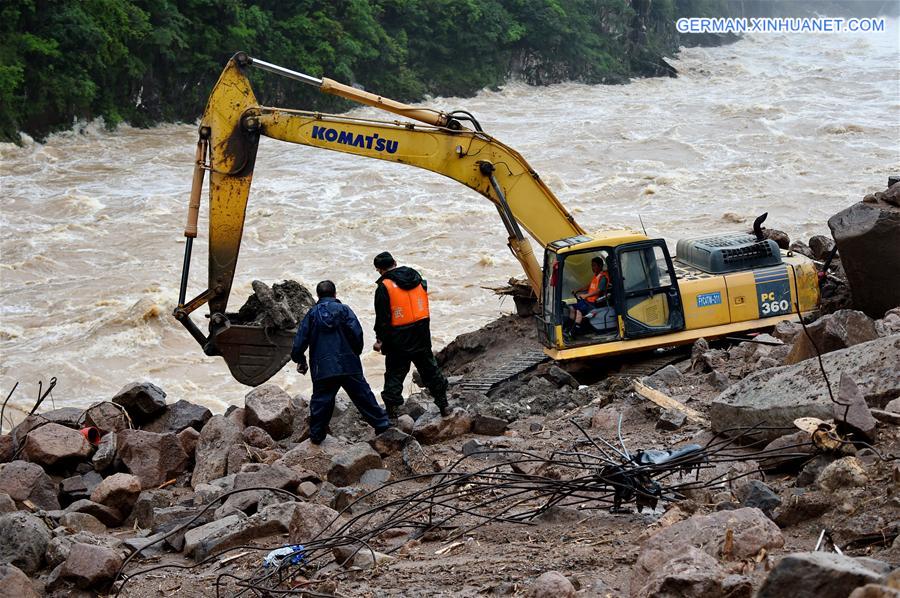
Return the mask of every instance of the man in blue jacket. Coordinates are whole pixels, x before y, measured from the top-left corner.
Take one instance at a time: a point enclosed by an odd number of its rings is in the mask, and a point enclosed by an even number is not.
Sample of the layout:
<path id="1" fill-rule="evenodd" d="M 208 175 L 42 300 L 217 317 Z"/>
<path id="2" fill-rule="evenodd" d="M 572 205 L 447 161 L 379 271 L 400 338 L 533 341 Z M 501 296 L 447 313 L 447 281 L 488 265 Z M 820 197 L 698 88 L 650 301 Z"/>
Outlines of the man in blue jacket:
<path id="1" fill-rule="evenodd" d="M 310 309 L 302 321 L 294 340 L 291 359 L 298 364 L 297 371 L 303 375 L 310 370 L 313 383 L 312 397 L 310 403 L 310 441 L 317 446 L 325 439 L 334 407 L 336 393 L 341 387 L 345 390 L 365 421 L 379 434 L 390 427 L 386 412 L 378 404 L 370 387 L 363 376 L 363 370 L 359 356 L 363 347 L 363 334 L 361 326 L 353 311 L 336 298 L 336 289 L 333 281 L 325 280 L 316 286 L 317 304 Z M 311 365 L 307 364 L 305 353 L 309 348 Z"/>

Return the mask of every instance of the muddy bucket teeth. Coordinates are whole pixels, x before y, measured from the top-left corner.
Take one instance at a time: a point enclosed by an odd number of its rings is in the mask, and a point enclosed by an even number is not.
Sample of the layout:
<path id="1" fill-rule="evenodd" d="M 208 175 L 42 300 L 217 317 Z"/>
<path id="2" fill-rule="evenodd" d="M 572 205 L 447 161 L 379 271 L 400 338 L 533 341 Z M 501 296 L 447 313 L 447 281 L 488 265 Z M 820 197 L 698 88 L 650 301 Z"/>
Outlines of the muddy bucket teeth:
<path id="1" fill-rule="evenodd" d="M 250 386 L 258 386 L 271 378 L 289 361 L 295 330 L 288 330 L 252 325 L 232 324 L 226 320 L 224 324 L 211 331 L 206 354 L 221 355 L 227 364 L 233 377 L 240 383 Z"/>

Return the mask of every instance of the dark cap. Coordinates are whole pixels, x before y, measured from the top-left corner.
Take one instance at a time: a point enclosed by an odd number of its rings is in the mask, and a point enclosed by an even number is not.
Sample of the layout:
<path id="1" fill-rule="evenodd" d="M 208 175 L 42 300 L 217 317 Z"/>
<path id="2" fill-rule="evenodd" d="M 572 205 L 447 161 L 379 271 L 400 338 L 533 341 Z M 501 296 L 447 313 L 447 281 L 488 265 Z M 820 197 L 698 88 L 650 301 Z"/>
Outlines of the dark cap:
<path id="1" fill-rule="evenodd" d="M 375 268 L 382 269 L 386 269 L 390 268 L 396 264 L 396 263 L 392 255 L 388 252 L 382 252 L 375 256 L 374 261 L 373 259 Z"/>

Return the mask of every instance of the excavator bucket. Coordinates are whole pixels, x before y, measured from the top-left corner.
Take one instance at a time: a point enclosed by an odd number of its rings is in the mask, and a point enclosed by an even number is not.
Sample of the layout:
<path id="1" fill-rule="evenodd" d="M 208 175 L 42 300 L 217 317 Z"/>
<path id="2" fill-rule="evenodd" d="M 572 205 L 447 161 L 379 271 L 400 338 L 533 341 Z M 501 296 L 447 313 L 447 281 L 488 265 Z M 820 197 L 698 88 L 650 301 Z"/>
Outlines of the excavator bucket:
<path id="1" fill-rule="evenodd" d="M 233 377 L 240 383 L 255 387 L 267 381 L 279 371 L 289 361 L 295 331 L 260 326 L 232 324 L 226 321 L 225 325 L 211 332 L 209 340 L 215 354 L 221 355 L 227 364 Z"/>

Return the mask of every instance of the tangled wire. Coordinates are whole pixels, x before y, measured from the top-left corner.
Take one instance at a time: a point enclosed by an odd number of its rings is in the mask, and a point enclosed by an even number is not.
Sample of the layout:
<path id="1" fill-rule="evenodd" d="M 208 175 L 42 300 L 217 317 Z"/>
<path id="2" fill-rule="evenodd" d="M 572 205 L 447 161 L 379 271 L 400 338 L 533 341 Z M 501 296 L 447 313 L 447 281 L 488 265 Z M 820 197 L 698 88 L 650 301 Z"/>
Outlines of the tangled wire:
<path id="1" fill-rule="evenodd" d="M 756 471 L 729 472 L 722 464 L 767 458 L 811 458 L 809 452 L 798 450 L 810 442 L 769 450 L 750 451 L 736 446 L 739 441 L 747 442 L 761 427 L 732 431 L 733 437 L 714 439 L 703 445 L 693 444 L 673 450 L 628 450 L 622 440 L 619 421 L 619 445 L 591 436 L 573 421 L 586 438 L 575 443 L 571 450 L 554 452 L 546 457 L 531 451 L 493 449 L 466 454 L 442 472 L 423 474 L 391 482 L 356 499 L 304 545 L 287 545 L 273 551 L 273 547 L 238 546 L 216 553 L 193 565 L 161 565 L 124 575 L 118 590 L 119 594 L 131 580 L 150 571 L 168 567 L 193 569 L 239 549 L 270 552 L 270 556 L 247 577 L 225 572 L 218 575 L 215 585 L 217 597 L 231 584 L 234 597 L 245 595 L 266 596 L 293 594 L 312 596 L 330 596 L 311 587 L 328 581 L 315 578 L 316 572 L 337 559 L 340 565 L 352 564 L 357 554 L 371 555 L 371 562 L 377 562 L 375 544 L 383 544 L 387 538 L 397 538 L 395 545 L 378 549 L 388 555 L 398 550 L 409 540 L 438 535 L 448 540 L 469 534 L 476 529 L 492 522 L 534 525 L 538 517 L 556 507 L 624 512 L 630 504 L 639 510 L 682 499 L 690 491 L 719 486 Z M 195 518 L 168 534 L 184 532 L 207 511 L 234 493 L 256 490 L 270 490 L 300 500 L 289 492 L 272 488 L 250 488 L 228 492 L 210 503 Z M 412 481 L 428 484 L 413 492 L 394 499 L 389 496 L 398 484 Z M 701 470 L 724 469 L 722 473 L 715 471 L 701 479 Z M 121 571 L 139 554 L 140 550 L 129 557 Z"/>

